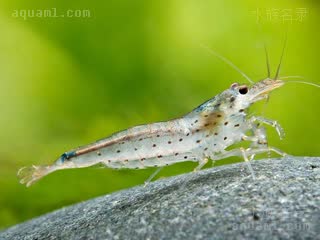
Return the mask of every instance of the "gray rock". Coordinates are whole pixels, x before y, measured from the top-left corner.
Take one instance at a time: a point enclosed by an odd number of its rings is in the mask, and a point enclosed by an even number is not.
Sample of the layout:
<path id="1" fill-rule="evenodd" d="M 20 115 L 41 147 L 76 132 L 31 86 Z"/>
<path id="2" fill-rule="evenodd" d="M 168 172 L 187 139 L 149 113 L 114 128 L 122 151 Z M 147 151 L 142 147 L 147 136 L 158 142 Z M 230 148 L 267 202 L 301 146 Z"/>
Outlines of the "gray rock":
<path id="1" fill-rule="evenodd" d="M 252 162 L 257 179 L 253 180 L 244 163 L 223 166 L 194 173 L 186 174 L 157 181 L 150 184 L 145 188 L 141 186 L 104 196 L 64 208 L 10 228 L 0 233 L 0 239 L 119 239 L 320 239 L 320 158 L 300 157 L 288 157 L 284 159 L 270 159 Z"/>

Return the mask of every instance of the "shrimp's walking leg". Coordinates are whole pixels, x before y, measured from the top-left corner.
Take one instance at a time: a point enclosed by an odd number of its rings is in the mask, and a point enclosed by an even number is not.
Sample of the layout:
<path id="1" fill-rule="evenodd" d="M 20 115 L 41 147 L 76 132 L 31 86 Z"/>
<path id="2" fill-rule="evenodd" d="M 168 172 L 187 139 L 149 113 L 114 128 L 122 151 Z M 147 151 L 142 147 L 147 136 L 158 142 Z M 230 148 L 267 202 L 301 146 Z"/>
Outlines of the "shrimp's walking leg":
<path id="1" fill-rule="evenodd" d="M 250 163 L 250 161 L 247 156 L 246 150 L 244 148 L 240 148 L 241 154 L 242 152 L 242 157 L 243 157 L 246 163 L 251 174 L 253 179 L 255 180 L 256 178 L 252 167 Z"/>
<path id="2" fill-rule="evenodd" d="M 269 147 L 267 141 L 267 137 L 265 132 L 265 128 L 261 127 L 260 128 L 256 128 L 254 131 L 255 136 L 249 136 L 243 135 L 242 138 L 244 140 L 252 141 L 251 147 L 247 149 L 246 150 L 247 154 L 250 156 L 257 154 L 268 152 L 274 152 L 284 157 L 285 156 L 288 154 L 274 147 Z"/>
<path id="3" fill-rule="evenodd" d="M 244 135 L 242 136 L 242 140 L 246 141 L 250 141 L 252 142 L 250 146 L 250 148 L 256 148 L 267 147 L 268 145 L 267 137 L 265 128 L 263 127 L 257 127 L 255 126 L 252 130 L 254 135 L 252 136 L 248 136 Z M 255 155 L 256 154 L 253 154 L 249 156 L 250 161 L 254 159 Z"/>
<path id="4" fill-rule="evenodd" d="M 251 174 L 253 179 L 255 179 L 255 175 L 249 160 L 247 156 L 248 156 L 248 154 L 247 150 L 241 147 L 241 148 L 223 152 L 219 154 L 212 157 L 212 160 L 216 161 L 217 160 L 234 156 L 238 156 L 240 157 L 242 156 L 246 163 Z M 250 156 L 250 153 L 249 154 Z"/>
<path id="5" fill-rule="evenodd" d="M 284 130 L 277 121 L 264 118 L 265 117 L 256 116 L 252 116 L 254 117 L 251 117 L 249 121 L 252 123 L 256 122 L 255 121 L 263 123 L 271 126 L 275 128 L 281 140 L 282 139 L 285 137 L 285 133 Z"/>
<path id="6" fill-rule="evenodd" d="M 207 158 L 203 158 L 203 159 L 199 161 L 199 165 L 192 171 L 195 172 L 196 172 L 202 169 L 203 166 L 207 163 L 209 159 Z"/>
<path id="7" fill-rule="evenodd" d="M 150 176 L 144 183 L 144 187 L 146 187 L 151 181 L 163 168 L 164 167 L 162 167 L 158 168 L 154 173 L 153 172 L 151 176 L 150 174 Z"/>
<path id="8" fill-rule="evenodd" d="M 255 176 L 249 160 L 247 156 L 249 156 L 253 155 L 267 152 L 272 151 L 282 156 L 286 156 L 287 154 L 280 150 L 276 148 L 272 147 L 261 147 L 259 148 L 251 148 L 245 149 L 243 148 L 235 149 L 228 151 L 223 152 L 217 155 L 212 157 L 213 160 L 217 160 L 225 158 L 234 156 L 238 156 L 240 157 L 242 156 L 248 165 L 249 170 L 254 178 L 255 178 Z"/>

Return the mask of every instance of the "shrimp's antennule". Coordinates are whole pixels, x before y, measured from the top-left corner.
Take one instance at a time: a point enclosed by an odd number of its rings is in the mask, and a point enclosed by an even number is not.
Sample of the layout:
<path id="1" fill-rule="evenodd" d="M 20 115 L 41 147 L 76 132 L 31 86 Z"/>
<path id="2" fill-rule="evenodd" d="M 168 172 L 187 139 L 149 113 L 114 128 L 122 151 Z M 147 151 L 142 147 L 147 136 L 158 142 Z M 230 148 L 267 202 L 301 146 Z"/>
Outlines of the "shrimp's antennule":
<path id="1" fill-rule="evenodd" d="M 280 69 L 281 67 L 284 54 L 287 43 L 287 32 L 286 32 L 284 41 L 284 45 L 283 46 L 281 55 L 279 64 L 278 65 L 275 77 L 274 78 L 276 81 L 278 78 L 280 73 Z"/>
<path id="2" fill-rule="evenodd" d="M 243 72 L 234 64 L 228 59 L 219 54 L 211 49 L 207 46 L 205 45 L 201 45 L 201 47 L 209 51 L 209 53 L 210 53 L 217 57 L 221 60 L 223 61 L 230 66 L 239 73 L 251 83 L 254 83 L 254 81 L 253 81 Z"/>
<path id="3" fill-rule="evenodd" d="M 24 184 L 28 187 L 43 177 L 55 170 L 52 166 L 36 166 L 34 165 L 30 167 L 24 167 L 19 170 L 17 174 L 18 178 L 20 179 L 20 183 L 23 184 Z"/>
<path id="4" fill-rule="evenodd" d="M 270 66 L 269 57 L 267 49 L 266 44 L 264 44 L 265 54 L 266 58 L 267 72 L 268 73 L 267 77 L 270 78 L 271 73 L 270 72 Z"/>

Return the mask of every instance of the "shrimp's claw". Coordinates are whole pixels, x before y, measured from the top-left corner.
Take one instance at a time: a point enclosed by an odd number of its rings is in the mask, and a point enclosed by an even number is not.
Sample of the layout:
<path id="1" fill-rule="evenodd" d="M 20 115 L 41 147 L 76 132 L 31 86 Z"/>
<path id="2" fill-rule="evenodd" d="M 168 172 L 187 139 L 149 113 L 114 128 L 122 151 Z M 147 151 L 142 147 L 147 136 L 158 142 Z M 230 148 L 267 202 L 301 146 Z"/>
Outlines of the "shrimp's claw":
<path id="1" fill-rule="evenodd" d="M 20 179 L 20 183 L 23 184 L 24 184 L 28 187 L 43 177 L 51 172 L 52 172 L 52 168 L 49 166 L 36 166 L 34 165 L 30 167 L 24 167 L 20 169 L 19 170 L 17 173 L 18 178 Z"/>

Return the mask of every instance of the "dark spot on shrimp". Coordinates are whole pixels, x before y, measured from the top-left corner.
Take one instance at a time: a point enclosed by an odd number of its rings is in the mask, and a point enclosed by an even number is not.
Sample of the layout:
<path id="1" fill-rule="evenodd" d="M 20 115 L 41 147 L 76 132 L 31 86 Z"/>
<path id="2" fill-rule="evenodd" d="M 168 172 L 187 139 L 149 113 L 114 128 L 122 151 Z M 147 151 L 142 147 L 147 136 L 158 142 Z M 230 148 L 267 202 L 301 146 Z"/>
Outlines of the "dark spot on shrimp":
<path id="1" fill-rule="evenodd" d="M 207 115 L 203 115 L 205 116 L 202 119 L 202 123 L 201 121 L 203 128 L 208 129 L 210 128 L 211 130 L 212 126 L 213 126 L 217 125 L 220 121 L 219 117 L 222 117 L 223 113 L 217 112 L 213 112 Z M 205 117 L 206 116 L 208 117 Z"/>
<path id="2" fill-rule="evenodd" d="M 62 154 L 60 158 L 62 163 L 66 160 L 68 160 L 68 157 L 66 153 Z"/>
<path id="3" fill-rule="evenodd" d="M 62 154 L 60 158 L 62 162 L 62 163 L 66 160 L 68 160 L 73 157 L 77 155 L 75 151 L 71 151 L 73 152 L 67 152 Z"/>
<path id="4" fill-rule="evenodd" d="M 239 127 L 241 125 L 239 124 L 235 124 L 234 127 Z"/>
<path id="5" fill-rule="evenodd" d="M 259 139 L 258 142 L 258 144 L 267 144 L 267 142 Z"/>

